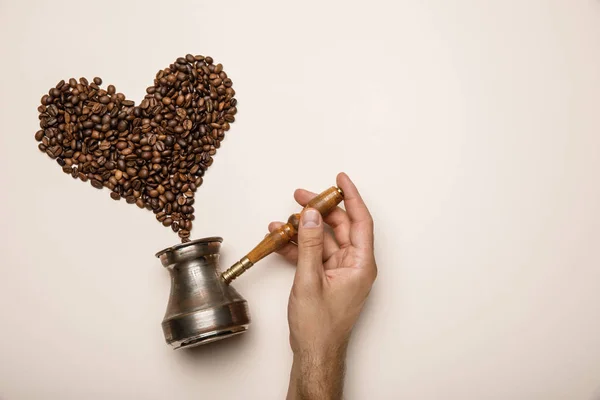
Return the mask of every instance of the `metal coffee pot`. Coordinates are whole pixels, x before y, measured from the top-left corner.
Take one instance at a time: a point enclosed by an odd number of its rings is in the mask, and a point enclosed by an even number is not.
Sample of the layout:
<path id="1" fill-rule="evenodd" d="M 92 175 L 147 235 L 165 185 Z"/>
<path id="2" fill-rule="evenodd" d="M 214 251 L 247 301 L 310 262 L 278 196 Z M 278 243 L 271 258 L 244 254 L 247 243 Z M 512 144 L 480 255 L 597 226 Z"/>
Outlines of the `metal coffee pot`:
<path id="1" fill-rule="evenodd" d="M 250 316 L 246 300 L 231 286 L 231 282 L 264 257 L 281 248 L 291 241 L 297 233 L 300 214 L 293 214 L 285 225 L 269 234 L 250 252 L 223 273 L 219 269 L 219 252 L 222 241 L 221 237 L 211 237 L 180 244 L 165 249 L 155 254 L 171 275 L 171 290 L 165 316 L 162 323 L 163 332 L 167 343 L 176 349 L 209 343 L 243 333 L 249 328 Z M 343 192 L 338 187 L 332 187 L 313 198 L 306 206 L 317 210 L 325 216 L 343 200 Z"/>
<path id="2" fill-rule="evenodd" d="M 242 333 L 249 327 L 250 317 L 246 300 L 231 286 L 224 282 L 219 271 L 219 253 L 222 237 L 211 237 L 177 245 L 159 252 L 157 256 L 171 275 L 171 291 L 165 316 L 162 325 L 166 342 L 176 349 L 211 342 Z"/>

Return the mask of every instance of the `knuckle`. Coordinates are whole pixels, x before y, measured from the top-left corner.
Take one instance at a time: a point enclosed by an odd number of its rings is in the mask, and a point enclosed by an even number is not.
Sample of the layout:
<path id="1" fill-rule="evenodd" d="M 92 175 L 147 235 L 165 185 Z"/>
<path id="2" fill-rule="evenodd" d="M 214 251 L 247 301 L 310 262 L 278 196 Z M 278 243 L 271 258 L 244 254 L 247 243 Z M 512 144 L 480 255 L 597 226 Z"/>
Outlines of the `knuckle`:
<path id="1" fill-rule="evenodd" d="M 321 236 L 318 237 L 314 236 L 310 236 L 308 237 L 304 237 L 301 243 L 304 249 L 305 248 L 310 249 L 314 249 L 322 247 L 323 243 L 323 240 Z"/>

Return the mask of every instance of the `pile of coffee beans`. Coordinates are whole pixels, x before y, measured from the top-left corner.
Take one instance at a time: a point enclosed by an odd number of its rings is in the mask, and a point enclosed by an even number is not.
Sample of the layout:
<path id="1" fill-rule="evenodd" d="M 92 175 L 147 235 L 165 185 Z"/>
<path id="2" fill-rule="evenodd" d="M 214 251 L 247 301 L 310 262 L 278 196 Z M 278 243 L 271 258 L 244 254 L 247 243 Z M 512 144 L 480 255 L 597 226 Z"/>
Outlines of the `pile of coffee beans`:
<path id="1" fill-rule="evenodd" d="M 154 85 L 147 88 L 145 97 L 138 106 L 110 85 L 101 89 L 102 79 L 95 77 L 91 83 L 86 78 L 63 80 L 41 98 L 41 105 L 38 109 L 41 129 L 35 135 L 39 149 L 57 162 L 64 172 L 99 189 L 107 187 L 113 200 L 124 198 L 126 202 L 153 211 L 158 221 L 178 234 L 183 243 L 188 241 L 194 218 L 194 198 L 196 189 L 202 185 L 204 172 L 213 162 L 213 158 L 237 112 L 235 94 L 231 80 L 224 71 L 222 64 L 214 64 L 213 58 L 188 54 L 156 74 Z"/>

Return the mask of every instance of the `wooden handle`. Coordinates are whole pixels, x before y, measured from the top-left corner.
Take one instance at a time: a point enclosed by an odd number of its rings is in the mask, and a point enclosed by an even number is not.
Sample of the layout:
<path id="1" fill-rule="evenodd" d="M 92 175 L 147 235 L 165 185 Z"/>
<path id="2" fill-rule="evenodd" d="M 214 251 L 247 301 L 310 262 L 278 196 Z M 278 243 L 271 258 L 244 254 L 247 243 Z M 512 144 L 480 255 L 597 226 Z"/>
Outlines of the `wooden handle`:
<path id="1" fill-rule="evenodd" d="M 300 218 L 300 214 L 292 214 L 289 218 L 287 223 L 271 233 L 264 239 L 252 250 L 246 256 L 250 261 L 253 264 L 270 254 L 280 249 L 288 243 L 297 234 Z M 343 192 L 338 188 L 334 186 L 319 194 L 308 203 L 305 208 L 314 208 L 324 216 L 330 213 L 343 199 Z"/>
<path id="2" fill-rule="evenodd" d="M 270 254 L 280 249 L 292 240 L 298 231 L 298 226 L 300 219 L 300 214 L 294 214 L 289 217 L 288 222 L 276 230 L 267 235 L 258 245 L 245 256 L 220 275 L 225 284 L 229 284 L 260 260 Z M 314 198 L 309 202 L 305 208 L 314 208 L 324 216 L 330 213 L 343 199 L 343 194 L 342 190 L 336 187 L 331 187 Z"/>

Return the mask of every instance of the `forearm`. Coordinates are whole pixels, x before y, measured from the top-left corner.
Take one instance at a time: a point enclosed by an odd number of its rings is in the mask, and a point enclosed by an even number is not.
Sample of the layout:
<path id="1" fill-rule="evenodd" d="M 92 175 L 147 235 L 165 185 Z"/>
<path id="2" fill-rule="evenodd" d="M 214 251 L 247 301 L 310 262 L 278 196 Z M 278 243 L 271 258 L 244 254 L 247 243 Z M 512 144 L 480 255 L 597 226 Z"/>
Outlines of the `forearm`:
<path id="1" fill-rule="evenodd" d="M 294 354 L 289 386 L 287 400 L 338 400 L 342 399 L 345 367 L 346 344 L 337 349 L 329 349 L 323 352 L 311 351 L 301 351 Z"/>

